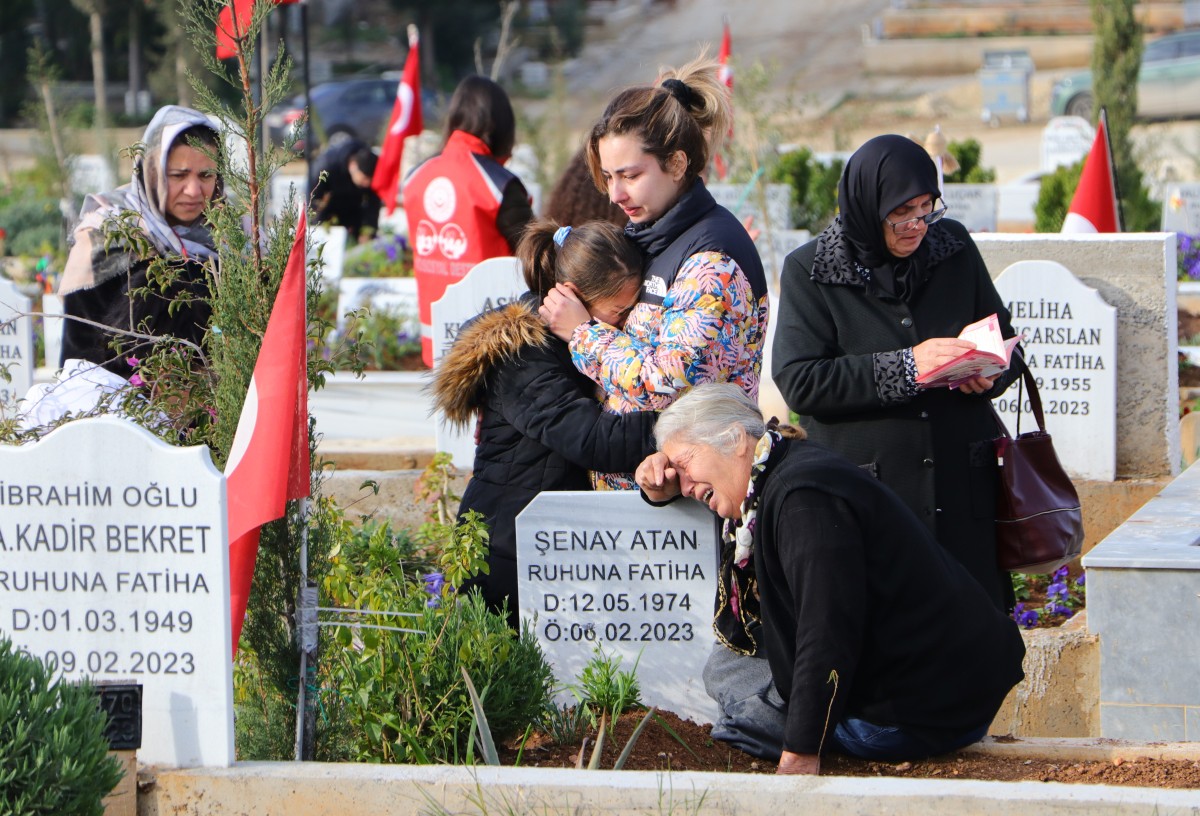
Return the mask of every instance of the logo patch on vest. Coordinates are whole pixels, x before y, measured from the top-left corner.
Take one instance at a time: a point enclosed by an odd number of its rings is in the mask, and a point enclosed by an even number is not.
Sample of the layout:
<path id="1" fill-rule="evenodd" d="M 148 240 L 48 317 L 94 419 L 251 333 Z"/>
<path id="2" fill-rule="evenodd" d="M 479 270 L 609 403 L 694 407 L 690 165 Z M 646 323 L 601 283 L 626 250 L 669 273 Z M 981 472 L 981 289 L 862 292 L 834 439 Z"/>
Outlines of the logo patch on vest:
<path id="1" fill-rule="evenodd" d="M 447 177 L 438 177 L 431 181 L 424 192 L 423 203 L 426 213 L 434 222 L 441 223 L 445 222 L 453 216 L 456 205 L 456 192 L 453 184 Z"/>
<path id="2" fill-rule="evenodd" d="M 466 253 L 468 246 L 467 236 L 460 226 L 454 223 L 444 225 L 438 236 L 438 246 L 443 256 L 449 260 L 456 260 Z"/>
<path id="3" fill-rule="evenodd" d="M 422 219 L 418 224 L 413 242 L 413 246 L 415 251 L 418 255 L 423 257 L 431 255 L 437 247 L 438 243 L 438 232 L 436 227 L 429 221 Z"/>
<path id="4" fill-rule="evenodd" d="M 657 276 L 652 276 L 645 280 L 643 286 L 646 293 L 660 297 L 665 297 L 668 290 L 665 280 Z"/>

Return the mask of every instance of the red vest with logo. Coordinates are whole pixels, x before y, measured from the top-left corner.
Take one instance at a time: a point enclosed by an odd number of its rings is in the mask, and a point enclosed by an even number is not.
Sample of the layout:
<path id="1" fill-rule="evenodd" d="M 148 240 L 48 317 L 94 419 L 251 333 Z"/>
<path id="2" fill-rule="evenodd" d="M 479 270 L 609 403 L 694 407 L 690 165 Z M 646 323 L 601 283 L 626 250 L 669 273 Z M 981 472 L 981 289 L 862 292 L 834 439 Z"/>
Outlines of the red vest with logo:
<path id="1" fill-rule="evenodd" d="M 441 298 L 448 285 L 464 277 L 469 270 L 484 259 L 511 255 L 511 249 L 496 224 L 505 185 L 515 177 L 494 159 L 485 143 L 474 135 L 454 130 L 442 152 L 415 168 L 404 184 L 402 198 L 408 224 L 417 286 L 423 357 L 426 364 L 432 366 L 432 335 L 431 304 Z"/>

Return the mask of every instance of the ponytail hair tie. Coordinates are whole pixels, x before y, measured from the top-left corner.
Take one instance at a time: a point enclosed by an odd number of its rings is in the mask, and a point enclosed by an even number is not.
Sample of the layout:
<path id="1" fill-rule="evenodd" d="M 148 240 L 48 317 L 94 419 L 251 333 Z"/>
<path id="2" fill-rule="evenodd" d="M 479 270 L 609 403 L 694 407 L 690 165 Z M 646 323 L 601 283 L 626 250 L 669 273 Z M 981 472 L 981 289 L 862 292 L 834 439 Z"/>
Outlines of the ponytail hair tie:
<path id="1" fill-rule="evenodd" d="M 687 109 L 690 109 L 697 101 L 696 93 L 687 84 L 680 80 L 675 78 L 671 78 L 661 82 L 661 87 L 668 91 L 675 99 Z"/>
<path id="2" fill-rule="evenodd" d="M 567 237 L 573 228 L 570 226 L 563 226 L 558 228 L 553 235 L 553 242 L 560 248 L 562 248 Z"/>

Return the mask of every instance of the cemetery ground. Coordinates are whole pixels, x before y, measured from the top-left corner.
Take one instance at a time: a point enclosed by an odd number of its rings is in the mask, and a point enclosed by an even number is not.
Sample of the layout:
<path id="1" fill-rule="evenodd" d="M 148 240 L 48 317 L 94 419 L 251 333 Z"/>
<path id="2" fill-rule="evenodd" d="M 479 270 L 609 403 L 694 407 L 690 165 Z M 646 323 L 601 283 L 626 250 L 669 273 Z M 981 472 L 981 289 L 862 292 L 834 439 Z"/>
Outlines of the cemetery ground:
<path id="1" fill-rule="evenodd" d="M 829 753 L 822 759 L 822 776 L 882 777 L 1049 782 L 1175 788 L 1200 788 L 1200 760 L 1147 758 L 1137 756 L 1081 760 L 1068 754 L 1048 758 L 1031 749 L 1029 754 L 989 752 L 992 746 L 1011 746 L 1019 752 L 1021 740 L 1008 737 L 992 737 L 985 746 L 913 762 L 891 763 L 869 761 Z M 710 726 L 682 719 L 668 712 L 658 712 L 640 735 L 624 765 L 624 770 L 665 771 L 696 771 L 774 774 L 776 764 L 758 759 L 710 736 Z M 526 767 L 588 767 L 596 742 L 596 730 L 590 730 L 586 743 L 554 744 L 542 733 L 506 744 L 501 751 L 502 764 Z M 645 714 L 634 710 L 620 716 L 612 733 L 605 735 L 599 768 L 612 768 Z"/>

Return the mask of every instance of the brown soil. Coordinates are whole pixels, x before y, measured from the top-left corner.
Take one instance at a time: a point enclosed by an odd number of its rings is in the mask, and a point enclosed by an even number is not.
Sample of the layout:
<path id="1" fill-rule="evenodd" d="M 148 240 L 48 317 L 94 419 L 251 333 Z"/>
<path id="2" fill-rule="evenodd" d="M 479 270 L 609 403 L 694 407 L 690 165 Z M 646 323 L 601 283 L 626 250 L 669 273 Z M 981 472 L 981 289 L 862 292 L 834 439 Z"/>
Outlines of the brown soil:
<path id="1" fill-rule="evenodd" d="M 1200 315 L 1194 314 L 1181 308 L 1177 310 L 1178 326 L 1178 336 L 1180 343 L 1186 343 L 1192 338 L 1200 336 Z"/>
<path id="2" fill-rule="evenodd" d="M 1079 762 L 989 756 L 961 752 L 915 762 L 893 763 L 872 762 L 831 754 L 822 759 L 822 774 L 844 776 L 888 776 L 914 778 L 957 778 L 983 780 L 1059 782 L 1177 788 L 1200 788 L 1200 761 L 1139 759 Z M 628 770 L 666 770 L 753 773 L 774 773 L 776 765 L 755 758 L 727 744 L 711 739 L 709 726 L 682 720 L 670 713 L 660 713 L 646 726 L 623 769 Z M 531 735 L 518 761 L 519 744 L 503 747 L 501 763 L 526 767 L 576 767 L 581 745 L 554 745 L 542 734 Z M 613 736 L 606 735 L 599 768 L 611 769 L 643 715 L 629 712 L 619 719 Z M 596 736 L 593 729 L 587 736 L 582 766 L 586 767 L 591 759 Z"/>

